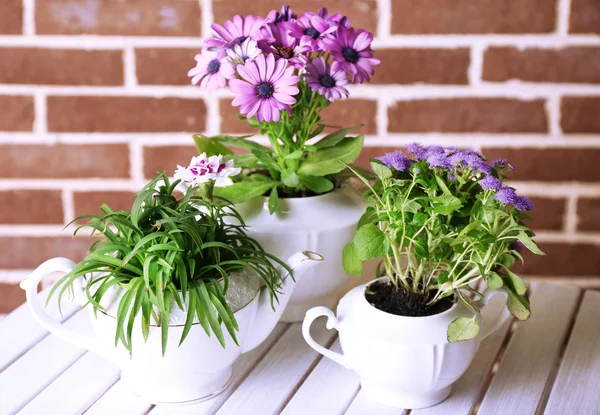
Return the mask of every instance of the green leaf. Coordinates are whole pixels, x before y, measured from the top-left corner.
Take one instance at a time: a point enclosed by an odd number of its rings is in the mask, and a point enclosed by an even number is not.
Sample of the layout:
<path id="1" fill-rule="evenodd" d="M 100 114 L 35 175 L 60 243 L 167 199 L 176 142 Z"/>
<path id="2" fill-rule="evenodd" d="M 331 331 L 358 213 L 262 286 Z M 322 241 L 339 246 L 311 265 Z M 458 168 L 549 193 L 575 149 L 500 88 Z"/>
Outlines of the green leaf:
<path id="1" fill-rule="evenodd" d="M 487 281 L 486 279 L 488 289 L 492 290 L 496 290 L 502 287 L 503 283 L 502 279 L 498 274 L 494 272 L 490 272 L 487 276 Z"/>
<path id="2" fill-rule="evenodd" d="M 256 157 L 254 154 L 235 154 L 229 155 L 224 157 L 224 161 L 233 160 L 235 167 L 246 168 L 257 168 L 261 167 L 260 161 Z"/>
<path id="3" fill-rule="evenodd" d="M 433 199 L 434 212 L 442 214 L 447 215 L 461 208 L 463 205 L 460 199 L 454 196 L 444 194 Z"/>
<path id="4" fill-rule="evenodd" d="M 526 247 L 533 253 L 539 255 L 546 255 L 538 246 L 525 232 L 521 231 L 517 236 L 517 237 L 523 244 Z"/>
<path id="5" fill-rule="evenodd" d="M 409 200 L 403 205 L 403 209 L 405 212 L 416 213 L 422 208 L 421 204 L 415 200 Z"/>
<path id="6" fill-rule="evenodd" d="M 289 160 L 295 160 L 299 159 L 303 156 L 304 152 L 303 151 L 299 149 L 300 150 L 296 150 L 291 153 L 286 155 L 284 158 L 284 159 Z"/>
<path id="7" fill-rule="evenodd" d="M 505 268 L 507 275 L 511 282 L 516 294 L 520 295 L 524 295 L 528 292 L 527 291 L 528 288 L 526 283 L 523 279 L 506 268 Z"/>
<path id="8" fill-rule="evenodd" d="M 358 229 L 354 238 L 354 245 L 360 259 L 363 260 L 367 260 L 382 257 L 387 253 L 388 241 L 385 235 L 378 227 L 373 224 L 366 224 Z"/>
<path id="9" fill-rule="evenodd" d="M 340 129 L 331 133 L 324 137 L 313 145 L 317 149 L 322 149 L 334 146 L 340 142 L 344 138 L 352 131 L 363 125 L 358 125 L 348 128 Z"/>
<path id="10" fill-rule="evenodd" d="M 209 156 L 218 155 L 229 155 L 234 153 L 224 145 L 219 142 L 213 138 L 201 135 L 193 135 L 193 139 L 197 148 L 199 153 L 205 153 Z"/>
<path id="11" fill-rule="evenodd" d="M 228 146 L 247 149 L 251 151 L 254 150 L 269 152 L 271 151 L 269 148 L 260 144 L 250 140 L 246 140 L 247 138 L 252 137 L 252 135 L 240 136 L 239 137 L 224 135 L 219 135 L 217 136 L 213 136 L 212 139 L 223 145 Z"/>
<path id="12" fill-rule="evenodd" d="M 517 318 L 522 321 L 527 320 L 531 314 L 528 302 L 526 297 L 518 295 L 510 289 L 506 290 L 508 297 L 507 306 L 511 314 Z"/>
<path id="13" fill-rule="evenodd" d="M 300 182 L 310 190 L 318 194 L 325 193 L 330 191 L 335 187 L 332 181 L 323 177 L 315 176 L 308 176 L 300 175 L 299 178 Z"/>
<path id="14" fill-rule="evenodd" d="M 376 220 L 377 216 L 377 212 L 373 206 L 368 206 L 362 216 L 361 216 L 357 225 L 357 229 L 368 223 L 372 223 Z"/>
<path id="15" fill-rule="evenodd" d="M 362 275 L 362 270 L 363 266 L 356 249 L 353 240 L 344 246 L 342 253 L 342 261 L 344 269 L 350 275 L 358 277 Z"/>
<path id="16" fill-rule="evenodd" d="M 360 153 L 364 140 L 364 135 L 356 137 L 348 137 L 343 139 L 334 146 L 325 148 L 309 154 L 303 162 L 298 170 L 299 175 L 304 175 L 323 176 L 340 172 L 347 166 L 343 163 L 349 163 L 354 162 Z"/>
<path id="17" fill-rule="evenodd" d="M 392 172 L 390 168 L 388 168 L 385 164 L 380 161 L 372 158 L 370 163 L 373 171 L 380 179 L 386 179 L 392 177 Z"/>
<path id="18" fill-rule="evenodd" d="M 226 199 L 234 204 L 240 203 L 265 194 L 278 184 L 273 180 L 263 181 L 244 180 L 242 181 L 226 187 L 215 187 L 214 192 L 215 195 Z"/>
<path id="19" fill-rule="evenodd" d="M 271 190 L 268 201 L 268 205 L 270 214 L 272 214 L 277 210 L 279 202 L 277 187 L 273 187 Z"/>
<path id="20" fill-rule="evenodd" d="M 449 195 L 452 196 L 452 194 L 445 183 L 439 176 L 436 175 L 434 176 L 438 184 L 442 190 L 445 195 Z"/>
<path id="21" fill-rule="evenodd" d="M 461 341 L 465 341 L 473 339 L 479 334 L 480 328 L 478 323 L 475 317 L 471 318 L 463 317 L 459 317 L 452 321 L 448 327 L 447 332 L 447 340 L 451 343 Z"/>
<path id="22" fill-rule="evenodd" d="M 296 188 L 300 183 L 299 177 L 298 176 L 295 172 L 291 171 L 284 171 L 282 174 L 282 181 L 284 185 L 289 187 Z"/>

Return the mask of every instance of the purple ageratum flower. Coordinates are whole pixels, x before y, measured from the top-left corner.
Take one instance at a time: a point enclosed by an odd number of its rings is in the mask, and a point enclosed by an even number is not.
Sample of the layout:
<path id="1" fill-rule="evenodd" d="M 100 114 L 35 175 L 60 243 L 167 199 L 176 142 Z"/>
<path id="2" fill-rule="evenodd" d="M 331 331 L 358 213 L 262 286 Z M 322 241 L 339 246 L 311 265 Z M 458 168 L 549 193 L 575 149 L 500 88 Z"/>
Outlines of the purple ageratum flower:
<path id="1" fill-rule="evenodd" d="M 244 65 L 238 65 L 237 70 L 242 79 L 231 79 L 230 88 L 236 95 L 232 103 L 233 106 L 240 106 L 240 113 L 250 118 L 255 115 L 259 121 L 280 121 L 280 110 L 285 110 L 291 113 L 290 106 L 297 102 L 293 95 L 298 94 L 299 90 L 295 85 L 299 82 L 300 77 L 293 75 L 294 67 L 288 66 L 285 58 L 275 61 L 275 57 L 271 54 L 266 57 L 261 54 L 251 61 L 247 61 Z"/>
<path id="2" fill-rule="evenodd" d="M 300 46 L 296 38 L 292 37 L 283 25 L 270 24 L 263 28 L 263 32 L 267 32 L 267 37 L 272 39 L 272 42 L 266 42 L 264 41 L 259 43 L 260 48 L 266 53 L 274 54 L 276 59 L 287 59 L 291 65 L 298 69 L 304 68 L 306 62 L 306 58 L 304 54 L 309 48 L 306 46 Z"/>
<path id="3" fill-rule="evenodd" d="M 348 84 L 348 80 L 346 72 L 342 71 L 333 72 L 330 66 L 323 57 L 316 57 L 313 61 L 313 63 L 307 63 L 306 68 L 308 72 L 305 74 L 308 86 L 314 91 L 324 96 L 330 101 L 332 102 L 345 96 L 348 97 L 349 93 L 344 85 Z"/>
<path id="4" fill-rule="evenodd" d="M 392 168 L 398 171 L 407 171 L 413 163 L 405 154 L 398 150 L 386 153 L 382 156 L 375 158 L 385 164 L 388 168 L 392 169 Z"/>
<path id="5" fill-rule="evenodd" d="M 511 245 L 511 249 L 516 251 L 519 253 L 523 252 L 523 245 L 520 241 L 516 240 L 518 241 L 514 241 Z"/>
<path id="6" fill-rule="evenodd" d="M 320 43 L 329 34 L 336 30 L 336 26 L 330 26 L 328 22 L 318 15 L 311 12 L 306 12 L 295 21 L 284 23 L 286 29 L 289 30 L 290 35 L 299 41 L 300 45 L 304 47 L 308 51 L 320 51 Z"/>
<path id="7" fill-rule="evenodd" d="M 524 196 L 516 196 L 514 203 L 515 208 L 521 212 L 526 211 L 532 211 L 534 208 L 533 202 L 528 198 Z"/>
<path id="8" fill-rule="evenodd" d="M 493 176 L 489 175 L 483 179 L 479 181 L 480 184 L 484 190 L 488 190 L 492 189 L 495 190 L 499 190 L 502 186 L 502 181 L 497 178 Z"/>
<path id="9" fill-rule="evenodd" d="M 430 167 L 451 168 L 452 166 L 447 154 L 446 155 L 442 147 L 435 146 L 427 148 L 426 160 Z"/>
<path id="10" fill-rule="evenodd" d="M 361 30 L 356 30 L 340 25 L 335 33 L 335 37 L 329 36 L 322 41 L 322 47 L 331 54 L 334 60 L 332 67 L 334 71 L 345 70 L 351 74 L 352 78 L 352 83 L 361 83 L 371 80 L 369 76 L 374 74 L 373 66 L 379 64 L 380 60 L 373 58 L 373 54 L 370 47 L 374 37 L 371 33 Z"/>
<path id="11" fill-rule="evenodd" d="M 208 91 L 213 91 L 219 88 L 225 87 L 227 79 L 231 79 L 235 78 L 235 69 L 231 63 L 224 59 L 224 53 L 205 49 L 201 53 L 195 56 L 196 66 L 188 71 L 188 76 L 192 77 L 191 83 L 195 85 L 200 82 L 201 89 Z"/>
<path id="12" fill-rule="evenodd" d="M 407 150 L 411 153 L 412 153 L 415 159 L 419 161 L 425 159 L 427 155 L 427 151 L 424 147 L 417 143 L 412 143 L 407 146 Z"/>
<path id="13" fill-rule="evenodd" d="M 251 15 L 244 17 L 237 15 L 231 20 L 226 20 L 223 26 L 215 23 L 210 27 L 216 32 L 220 39 L 211 38 L 206 41 L 206 46 L 213 48 L 222 46 L 222 42 L 224 41 L 229 45 L 236 43 L 242 43 L 249 38 L 256 41 L 262 41 L 264 37 L 261 30 L 265 25 L 267 20 L 264 18 Z"/>
<path id="14" fill-rule="evenodd" d="M 513 205 L 516 201 L 517 196 L 514 189 L 510 187 L 504 186 L 495 193 L 494 199 L 505 205 Z"/>

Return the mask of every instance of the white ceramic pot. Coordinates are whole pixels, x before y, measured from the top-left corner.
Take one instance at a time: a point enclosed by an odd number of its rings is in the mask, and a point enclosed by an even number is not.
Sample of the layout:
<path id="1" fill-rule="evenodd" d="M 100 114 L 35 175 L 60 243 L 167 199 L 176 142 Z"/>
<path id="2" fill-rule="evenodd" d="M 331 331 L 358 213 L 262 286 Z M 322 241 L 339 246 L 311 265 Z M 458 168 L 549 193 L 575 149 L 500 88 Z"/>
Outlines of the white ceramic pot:
<path id="1" fill-rule="evenodd" d="M 377 309 L 365 299 L 366 284 L 353 289 L 340 300 L 337 310 L 337 317 L 327 307 L 316 307 L 307 312 L 303 325 L 303 335 L 308 344 L 318 352 L 358 374 L 364 391 L 374 399 L 389 406 L 408 409 L 416 409 L 436 405 L 448 397 L 452 385 L 466 370 L 472 361 L 482 340 L 496 330 L 510 315 L 505 306 L 501 314 L 490 318 L 485 306 L 482 312 L 484 316 L 480 333 L 475 339 L 453 343 L 447 341 L 447 327 L 457 317 L 472 317 L 472 313 L 459 302 L 443 313 L 424 317 L 409 317 L 394 315 Z M 310 335 L 309 329 L 313 321 L 320 316 L 327 316 L 327 329 L 335 328 L 338 332 L 343 354 L 333 352 L 316 343 Z M 507 294 L 502 291 L 495 291 L 485 295 L 484 302 L 486 306 L 490 297 L 496 294 Z"/>
<path id="2" fill-rule="evenodd" d="M 345 273 L 342 264 L 342 251 L 345 244 L 353 239 L 358 221 L 364 212 L 364 205 L 356 189 L 347 185 L 331 193 L 312 197 L 280 199 L 278 209 L 272 216 L 269 212 L 267 198 L 257 198 L 236 206 L 248 226 L 247 233 L 261 244 L 266 251 L 280 258 L 286 258 L 301 247 L 322 254 L 325 260 L 307 272 L 298 284 L 281 320 L 287 322 L 301 322 L 307 310 L 314 306 L 323 305 L 333 307 L 344 293 L 353 286 L 349 275 Z M 354 279 L 356 285 L 361 281 Z"/>
<path id="3" fill-rule="evenodd" d="M 50 318 L 37 297 L 37 285 L 44 276 L 53 272 L 70 272 L 76 264 L 65 258 L 54 258 L 40 265 L 21 285 L 26 290 L 27 302 L 32 314 L 44 327 L 57 336 L 100 355 L 116 363 L 122 370 L 121 377 L 131 391 L 150 403 L 157 404 L 173 403 L 184 404 L 212 398 L 224 390 L 232 378 L 232 365 L 239 356 L 257 347 L 270 333 L 278 321 L 296 285 L 291 278 L 286 278 L 278 296 L 279 304 L 275 312 L 272 308 L 268 290 L 263 288 L 245 305 L 234 313 L 239 326 L 237 336 L 240 346 L 236 346 L 223 326 L 226 348 L 222 347 L 214 335 L 209 338 L 196 319 L 184 342 L 178 346 L 187 314 L 175 305 L 171 308 L 166 354 L 162 357 L 161 336 L 161 327 L 151 326 L 147 343 L 143 340 L 139 320 L 135 322 L 132 338 L 133 349 L 132 355 L 120 344 L 115 349 L 116 318 L 108 312 L 98 312 L 96 317 L 91 306 L 90 314 L 96 337 L 85 335 L 68 328 Z M 299 252 L 289 259 L 288 264 L 294 269 L 297 280 L 301 280 L 305 271 L 322 259 L 320 255 L 308 252 Z M 81 291 L 82 287 L 76 287 L 78 302 L 85 303 L 85 296 Z"/>

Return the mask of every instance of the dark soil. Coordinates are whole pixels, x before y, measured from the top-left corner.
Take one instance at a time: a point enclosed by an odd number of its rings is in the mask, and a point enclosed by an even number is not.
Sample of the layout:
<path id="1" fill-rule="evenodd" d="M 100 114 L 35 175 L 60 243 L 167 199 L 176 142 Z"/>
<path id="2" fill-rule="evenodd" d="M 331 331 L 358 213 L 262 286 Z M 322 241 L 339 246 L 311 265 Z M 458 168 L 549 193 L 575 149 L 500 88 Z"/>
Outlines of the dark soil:
<path id="1" fill-rule="evenodd" d="M 437 291 L 431 291 L 425 295 L 413 293 L 407 290 L 403 286 L 398 289 L 389 282 L 377 281 L 369 286 L 365 292 L 365 296 L 368 302 L 379 310 L 396 315 L 416 317 L 430 316 L 441 313 L 452 307 L 453 303 L 452 297 L 446 297 L 430 306 L 426 305 L 435 295 Z"/>

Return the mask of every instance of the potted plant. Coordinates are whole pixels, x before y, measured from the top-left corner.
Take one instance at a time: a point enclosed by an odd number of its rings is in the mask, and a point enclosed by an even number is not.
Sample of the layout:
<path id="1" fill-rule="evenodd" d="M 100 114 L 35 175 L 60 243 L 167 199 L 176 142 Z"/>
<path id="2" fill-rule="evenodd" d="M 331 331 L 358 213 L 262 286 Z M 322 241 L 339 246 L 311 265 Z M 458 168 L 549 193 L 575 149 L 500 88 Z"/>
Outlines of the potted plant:
<path id="1" fill-rule="evenodd" d="M 336 292 L 349 278 L 341 265 L 341 252 L 344 244 L 352 239 L 353 230 L 364 208 L 345 182 L 351 174 L 345 164 L 354 162 L 362 149 L 364 136 L 347 136 L 358 126 L 339 129 L 322 136 L 326 127 L 321 118 L 321 112 L 333 102 L 349 97 L 348 84 L 368 82 L 378 61 L 371 50 L 372 34 L 362 29 L 351 27 L 349 19 L 339 14 L 330 14 L 325 8 L 299 16 L 284 5 L 280 13 L 274 10 L 265 18 L 253 16 L 236 16 L 222 26 L 213 23 L 214 36 L 207 39 L 201 53 L 196 56 L 197 66 L 189 71 L 193 83 L 210 92 L 227 86 L 234 96 L 232 105 L 239 108 L 239 118 L 245 120 L 269 141 L 270 148 L 249 140 L 249 136 L 235 137 L 222 135 L 213 137 L 195 136 L 195 142 L 200 152 L 211 154 L 224 154 L 226 160 L 232 160 L 244 170 L 236 177 L 233 185 L 214 192 L 236 203 L 249 228 L 249 233 L 274 255 L 283 257 L 303 246 L 322 253 L 328 259 L 307 274 L 299 284 L 282 319 L 286 321 L 301 321 L 307 309 L 318 304 L 334 304 L 339 297 Z M 233 154 L 232 148 L 242 149 L 246 154 Z"/>
<path id="2" fill-rule="evenodd" d="M 364 259 L 383 258 L 375 280 L 352 290 L 339 302 L 336 318 L 328 308 L 318 307 L 308 311 L 303 328 L 305 339 L 313 348 L 358 373 L 364 390 L 376 399 L 388 405 L 406 408 L 421 408 L 437 404 L 449 395 L 452 383 L 464 373 L 477 352 L 481 340 L 490 334 L 511 314 L 523 321 L 530 316 L 526 282 L 510 270 L 516 259 L 522 260 L 520 250 L 523 245 L 535 254 L 544 255 L 532 239 L 533 233 L 522 221 L 533 207 L 531 202 L 503 182 L 512 166 L 501 159 L 488 164 L 481 155 L 473 151 L 438 146 L 424 147 L 413 143 L 408 148 L 411 158 L 396 150 L 370 162 L 377 178 L 373 184 L 364 179 L 370 204 L 361 218 L 353 240 L 344 247 L 344 268 L 351 274 L 359 276 Z M 313 320 L 322 314 L 329 318 L 328 326 L 337 328 L 344 356 L 320 347 L 310 336 L 309 328 Z M 494 294 L 501 294 L 507 298 L 507 307 L 499 318 L 482 320 L 480 312 Z M 476 288 L 479 282 L 486 282 L 486 291 Z"/>
<path id="3" fill-rule="evenodd" d="M 106 205 L 101 206 L 103 216 L 87 216 L 88 222 L 80 227 L 90 227 L 93 235 L 100 235 L 83 261 L 77 264 L 65 258 L 54 258 L 42 264 L 22 283 L 32 313 L 44 327 L 60 337 L 111 359 L 121 367 L 123 380 L 133 392 L 151 403 L 189 402 L 214 397 L 227 386 L 232 374 L 231 366 L 240 355 L 259 345 L 275 326 L 295 286 L 293 279 L 285 277 L 294 269 L 295 278 L 300 278 L 304 270 L 321 257 L 308 252 L 293 255 L 286 264 L 264 251 L 260 245 L 246 234 L 243 220 L 232 205 L 210 193 L 216 181 L 226 181 L 229 176 L 238 172 L 231 161 L 223 163 L 221 158 L 201 155 L 187 168 L 180 167 L 176 175 L 192 184 L 183 196 L 177 197 L 174 191 L 180 180 L 171 182 L 164 173 L 158 175 L 137 195 L 129 211 L 113 211 Z M 67 272 L 52 289 L 48 301 L 57 294 L 59 302 L 71 291 L 78 303 L 88 306 L 96 338 L 72 330 L 52 320 L 39 303 L 36 287 L 43 276 L 56 271 Z M 231 224 L 226 219 L 234 215 L 240 224 Z"/>

